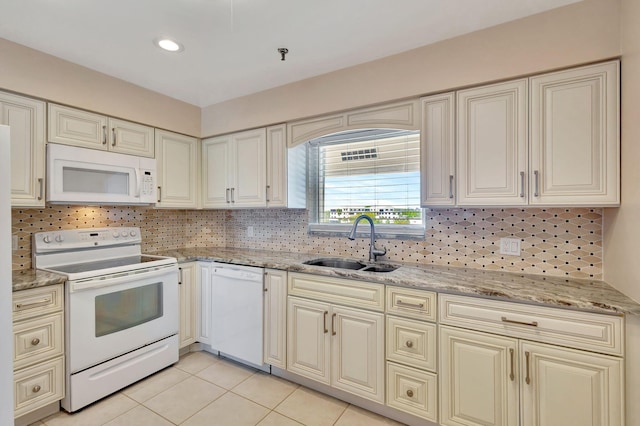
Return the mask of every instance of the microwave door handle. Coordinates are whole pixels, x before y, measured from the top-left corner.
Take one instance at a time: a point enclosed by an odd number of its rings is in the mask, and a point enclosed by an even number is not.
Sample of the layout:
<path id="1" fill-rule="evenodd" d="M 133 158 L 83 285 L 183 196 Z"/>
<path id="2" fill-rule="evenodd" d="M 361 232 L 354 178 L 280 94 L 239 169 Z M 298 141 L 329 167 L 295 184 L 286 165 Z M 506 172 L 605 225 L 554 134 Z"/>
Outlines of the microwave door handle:
<path id="1" fill-rule="evenodd" d="M 135 170 L 136 188 L 136 193 L 135 197 L 138 198 L 140 198 L 141 188 L 140 176 L 140 172 L 139 168 L 136 167 L 134 170 Z"/>

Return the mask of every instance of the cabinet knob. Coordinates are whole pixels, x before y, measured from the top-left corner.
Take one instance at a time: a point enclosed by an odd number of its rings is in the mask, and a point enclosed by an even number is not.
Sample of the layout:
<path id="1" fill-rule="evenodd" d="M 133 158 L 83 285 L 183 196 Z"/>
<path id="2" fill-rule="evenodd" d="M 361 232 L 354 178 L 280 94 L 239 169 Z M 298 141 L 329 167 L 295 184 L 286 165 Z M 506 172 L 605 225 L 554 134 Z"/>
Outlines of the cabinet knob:
<path id="1" fill-rule="evenodd" d="M 405 343 L 405 344 L 407 348 L 412 348 L 413 346 L 413 342 L 409 340 Z"/>
<path id="2" fill-rule="evenodd" d="M 35 385 L 32 389 L 33 393 L 36 393 L 40 391 L 41 390 L 41 386 L 39 385 Z"/>
<path id="3" fill-rule="evenodd" d="M 40 342 L 40 339 L 36 337 L 32 339 L 31 343 L 33 346 L 37 346 Z"/>
<path id="4" fill-rule="evenodd" d="M 413 390 L 410 389 L 406 391 L 406 395 L 409 397 L 413 397 L 414 395 L 414 394 Z"/>

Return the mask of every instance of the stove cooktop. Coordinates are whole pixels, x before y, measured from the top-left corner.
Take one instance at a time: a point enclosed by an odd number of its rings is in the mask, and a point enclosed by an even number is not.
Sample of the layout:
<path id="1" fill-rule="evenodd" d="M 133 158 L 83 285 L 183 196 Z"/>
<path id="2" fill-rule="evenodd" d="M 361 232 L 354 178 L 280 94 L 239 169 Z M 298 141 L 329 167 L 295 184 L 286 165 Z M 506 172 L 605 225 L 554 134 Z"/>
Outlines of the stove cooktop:
<path id="1" fill-rule="evenodd" d="M 80 263 L 56 266 L 49 268 L 50 270 L 66 274 L 75 274 L 87 272 L 98 272 L 102 270 L 126 266 L 138 265 L 163 259 L 158 257 L 143 255 L 138 256 L 134 256 L 119 258 Z"/>

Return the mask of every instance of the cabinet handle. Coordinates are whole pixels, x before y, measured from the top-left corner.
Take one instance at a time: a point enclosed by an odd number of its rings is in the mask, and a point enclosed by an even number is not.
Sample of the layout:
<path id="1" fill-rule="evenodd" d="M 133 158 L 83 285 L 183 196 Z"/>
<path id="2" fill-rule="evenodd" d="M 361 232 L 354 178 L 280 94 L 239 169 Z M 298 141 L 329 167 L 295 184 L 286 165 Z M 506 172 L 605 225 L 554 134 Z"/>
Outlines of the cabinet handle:
<path id="1" fill-rule="evenodd" d="M 31 345 L 36 346 L 40 343 L 40 339 L 36 337 L 37 338 L 33 338 L 31 342 Z"/>
<path id="2" fill-rule="evenodd" d="M 409 340 L 407 342 L 406 340 L 405 346 L 408 348 L 412 348 L 413 346 L 413 342 Z"/>
<path id="3" fill-rule="evenodd" d="M 181 285 L 183 281 L 183 271 L 181 267 L 178 268 L 179 273 L 179 277 L 178 284 Z"/>
<path id="4" fill-rule="evenodd" d="M 102 126 L 103 134 L 103 140 L 102 144 L 105 145 L 107 144 L 107 134 L 106 125 L 104 125 Z"/>
<path id="5" fill-rule="evenodd" d="M 35 385 L 32 389 L 33 393 L 37 393 L 41 390 L 41 386 L 39 385 Z"/>
<path id="6" fill-rule="evenodd" d="M 335 323 L 336 313 L 333 313 L 332 316 L 331 323 L 332 331 L 332 335 L 336 336 L 335 335 L 337 334 L 335 330 Z"/>
<path id="7" fill-rule="evenodd" d="M 115 147 L 116 145 L 117 140 L 116 131 L 116 127 L 112 128 L 112 134 L 113 138 L 112 147 Z"/>
<path id="8" fill-rule="evenodd" d="M 235 188 L 231 188 L 231 203 L 235 203 L 235 199 L 234 194 Z"/>
<path id="9" fill-rule="evenodd" d="M 230 188 L 227 188 L 226 191 L 226 202 L 229 203 L 230 203 L 230 195 L 229 197 L 230 192 Z"/>
<path id="10" fill-rule="evenodd" d="M 326 323 L 327 325 L 327 319 L 328 311 L 324 311 L 323 323 L 324 325 L 324 332 L 325 334 L 328 333 L 328 329 Z"/>
<path id="11" fill-rule="evenodd" d="M 525 380 L 526 384 L 530 384 L 531 380 L 530 379 L 530 354 L 527 350 L 525 353 L 526 363 L 526 376 Z"/>
<path id="12" fill-rule="evenodd" d="M 521 171 L 520 174 L 521 184 L 521 188 L 520 197 L 524 198 L 525 196 L 525 172 Z"/>
<path id="13" fill-rule="evenodd" d="M 39 194 L 37 198 L 38 200 L 42 200 L 43 198 L 43 189 L 44 191 L 43 182 L 43 178 L 38 178 L 39 190 Z"/>
<path id="14" fill-rule="evenodd" d="M 413 398 L 414 394 L 413 390 L 410 389 L 406 391 L 406 395 L 411 398 L 412 396 Z"/>
<path id="15" fill-rule="evenodd" d="M 270 202 L 269 195 L 270 186 L 268 184 L 266 187 L 266 202 Z"/>
<path id="16" fill-rule="evenodd" d="M 509 349 L 510 355 L 510 372 L 509 377 L 511 381 L 514 381 L 515 377 L 514 357 L 514 349 L 512 348 Z"/>
<path id="17" fill-rule="evenodd" d="M 527 326 L 536 327 L 538 326 L 538 322 L 534 321 L 530 322 L 525 322 L 513 320 L 511 320 L 503 316 L 502 315 L 501 320 L 502 322 L 515 324 L 519 325 L 523 325 Z"/>
<path id="18" fill-rule="evenodd" d="M 416 304 L 404 302 L 401 300 L 397 300 L 396 304 L 400 306 L 410 307 L 414 308 L 421 309 L 425 306 L 424 305 L 423 303 Z"/>
<path id="19" fill-rule="evenodd" d="M 32 306 L 37 306 L 39 305 L 51 303 L 51 299 L 43 299 L 38 301 L 27 303 L 19 303 L 14 306 L 18 309 L 20 309 Z"/>
<path id="20" fill-rule="evenodd" d="M 449 198 L 452 199 L 454 198 L 453 187 L 453 185 L 454 175 L 450 175 L 449 178 Z"/>
<path id="21" fill-rule="evenodd" d="M 534 196 L 537 197 L 539 196 L 539 174 L 538 170 L 534 170 Z"/>
<path id="22" fill-rule="evenodd" d="M 159 186 L 157 187 L 158 193 L 157 202 L 160 203 L 161 201 L 161 186 Z"/>

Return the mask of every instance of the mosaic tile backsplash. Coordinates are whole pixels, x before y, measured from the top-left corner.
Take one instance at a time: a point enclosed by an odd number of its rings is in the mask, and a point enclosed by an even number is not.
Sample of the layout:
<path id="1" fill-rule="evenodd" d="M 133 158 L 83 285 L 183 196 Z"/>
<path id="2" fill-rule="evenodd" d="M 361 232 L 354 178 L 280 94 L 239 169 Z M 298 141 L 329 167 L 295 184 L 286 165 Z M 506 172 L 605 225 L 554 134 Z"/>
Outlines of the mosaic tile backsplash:
<path id="1" fill-rule="evenodd" d="M 383 260 L 422 264 L 448 265 L 526 273 L 602 279 L 602 209 L 574 208 L 514 208 L 472 209 L 453 208 L 426 211 L 426 236 L 423 241 L 378 239 L 377 245 L 387 247 L 387 254 Z M 19 246 L 13 257 L 13 270 L 31 268 L 31 233 L 40 231 L 89 227 L 118 226 L 140 226 L 143 237 L 143 252 L 185 247 L 233 247 L 309 253 L 331 256 L 368 257 L 368 239 L 361 238 L 351 241 L 344 237 L 328 237 L 307 235 L 308 211 L 296 209 L 208 210 L 201 211 L 165 210 L 134 207 L 95 207 L 56 206 L 43 209 L 13 209 L 12 214 L 12 233 L 19 236 Z M 521 256 L 504 256 L 499 253 L 499 241 L 503 236 L 521 239 Z M 249 237 L 246 229 L 253 226 L 253 236 Z"/>

